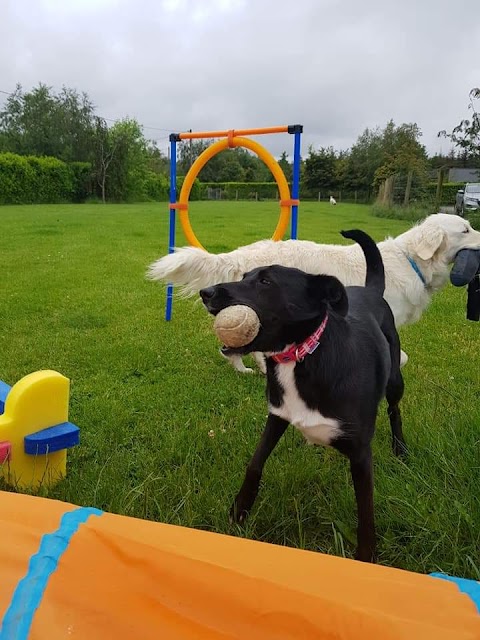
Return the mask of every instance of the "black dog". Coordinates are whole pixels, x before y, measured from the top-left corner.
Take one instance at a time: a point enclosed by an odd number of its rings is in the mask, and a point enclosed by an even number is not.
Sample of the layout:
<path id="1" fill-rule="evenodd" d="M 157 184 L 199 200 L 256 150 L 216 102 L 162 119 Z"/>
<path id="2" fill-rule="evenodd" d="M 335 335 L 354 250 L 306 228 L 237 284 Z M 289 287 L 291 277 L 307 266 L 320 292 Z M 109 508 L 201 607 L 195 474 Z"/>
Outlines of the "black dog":
<path id="1" fill-rule="evenodd" d="M 356 240 L 363 249 L 367 264 L 366 286 L 345 288 L 336 277 L 321 275 L 310 275 L 297 269 L 275 265 L 255 269 L 244 275 L 243 281 L 216 285 L 202 290 L 200 294 L 208 311 L 214 315 L 230 305 L 247 305 L 258 314 L 261 325 L 259 333 L 249 345 L 230 351 L 243 354 L 254 351 L 264 352 L 267 358 L 267 394 L 269 413 L 260 442 L 247 468 L 245 479 L 231 509 L 231 519 L 242 522 L 255 502 L 265 462 L 290 423 L 296 426 L 310 443 L 330 445 L 349 458 L 358 511 L 358 543 L 356 558 L 365 561 L 374 561 L 376 541 L 374 522 L 372 457 L 371 446 L 379 403 L 386 396 L 393 439 L 393 452 L 401 456 L 406 450 L 399 407 L 404 388 L 400 367 L 400 343 L 390 308 L 383 298 L 385 280 L 382 258 L 373 240 L 361 230 L 342 232 L 344 237 Z"/>

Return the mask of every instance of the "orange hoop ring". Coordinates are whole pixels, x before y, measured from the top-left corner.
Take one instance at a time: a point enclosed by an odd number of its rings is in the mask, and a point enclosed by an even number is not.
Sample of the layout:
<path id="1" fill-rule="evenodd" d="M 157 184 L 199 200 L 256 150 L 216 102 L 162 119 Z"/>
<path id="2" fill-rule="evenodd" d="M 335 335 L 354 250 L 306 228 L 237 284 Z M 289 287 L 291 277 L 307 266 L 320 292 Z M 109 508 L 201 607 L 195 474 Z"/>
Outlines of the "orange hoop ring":
<path id="1" fill-rule="evenodd" d="M 170 208 L 176 208 L 179 212 L 179 217 L 183 231 L 190 245 L 205 249 L 196 236 L 190 223 L 188 209 L 189 196 L 195 179 L 201 170 L 210 159 L 220 152 L 230 147 L 244 147 L 254 152 L 268 167 L 276 180 L 280 196 L 280 216 L 272 237 L 276 241 L 281 240 L 287 228 L 289 222 L 292 204 L 299 204 L 291 199 L 289 186 L 280 166 L 273 156 L 260 144 L 248 138 L 235 136 L 220 140 L 209 147 L 195 160 L 185 178 L 177 205 L 170 205 Z"/>

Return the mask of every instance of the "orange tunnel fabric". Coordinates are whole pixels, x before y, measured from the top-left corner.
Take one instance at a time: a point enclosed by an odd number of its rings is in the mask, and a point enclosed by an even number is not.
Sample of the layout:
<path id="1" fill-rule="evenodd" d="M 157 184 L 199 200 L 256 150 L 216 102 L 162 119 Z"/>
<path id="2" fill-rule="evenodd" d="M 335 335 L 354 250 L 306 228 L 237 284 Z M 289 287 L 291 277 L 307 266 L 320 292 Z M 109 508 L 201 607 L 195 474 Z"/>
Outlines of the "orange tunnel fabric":
<path id="1" fill-rule="evenodd" d="M 222 640 L 240 638 L 250 640 L 354 640 L 478 640 L 480 636 L 480 617 L 472 600 L 450 582 L 401 570 L 360 563 L 331 556 L 111 514 L 103 513 L 98 517 L 89 518 L 72 537 L 55 570 L 50 576 L 38 608 L 34 614 L 28 638 L 35 640 L 58 640 L 69 637 L 90 640 L 153 639 Z M 0 597 L 0 621 L 11 604 L 17 584 L 28 574 L 30 559 L 39 549 L 42 536 L 58 529 L 63 513 L 76 510 L 76 506 L 36 497 L 0 492 L 0 524 L 2 532 Z"/>

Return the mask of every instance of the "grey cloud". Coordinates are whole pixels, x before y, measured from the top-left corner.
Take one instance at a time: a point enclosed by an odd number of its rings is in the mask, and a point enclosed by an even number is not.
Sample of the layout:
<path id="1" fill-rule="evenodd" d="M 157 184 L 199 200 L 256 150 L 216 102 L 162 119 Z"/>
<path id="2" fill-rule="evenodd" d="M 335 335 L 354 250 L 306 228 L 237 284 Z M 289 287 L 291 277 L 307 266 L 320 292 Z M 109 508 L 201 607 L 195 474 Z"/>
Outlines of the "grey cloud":
<path id="1" fill-rule="evenodd" d="M 457 4 L 443 0 L 404 1 L 310 0 L 137 0 L 3 0 L 0 12 L 0 90 L 9 91 L 19 82 L 27 89 L 41 81 L 59 89 L 63 84 L 87 91 L 103 116 L 115 118 L 131 115 L 144 125 L 166 130 L 145 129 L 145 133 L 165 147 L 168 130 L 198 130 L 257 126 L 301 122 L 305 126 L 304 153 L 309 145 L 348 148 L 366 126 L 384 125 L 391 117 L 398 123 L 416 121 L 424 133 L 423 141 L 431 151 L 448 148 L 448 142 L 436 139 L 437 130 L 452 127 L 465 115 L 469 88 L 480 84 L 480 6 L 477 0 L 466 0 Z M 292 141 L 280 136 L 264 141 L 274 153 L 291 150 Z"/>

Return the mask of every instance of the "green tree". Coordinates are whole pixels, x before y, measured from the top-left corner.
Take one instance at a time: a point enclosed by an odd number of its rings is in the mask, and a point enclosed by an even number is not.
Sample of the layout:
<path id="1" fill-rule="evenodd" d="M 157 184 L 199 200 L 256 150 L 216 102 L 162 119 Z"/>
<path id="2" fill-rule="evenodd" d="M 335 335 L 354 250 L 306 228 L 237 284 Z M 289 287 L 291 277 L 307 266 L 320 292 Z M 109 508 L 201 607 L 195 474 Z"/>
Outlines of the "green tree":
<path id="1" fill-rule="evenodd" d="M 13 93 L 7 99 L 5 107 L 0 113 L 0 127 L 4 134 L 9 151 L 23 155 L 35 155 L 58 156 L 58 144 L 56 140 L 55 118 L 56 108 L 55 99 L 46 85 L 41 84 L 29 93 L 25 94 L 19 84 Z"/>
<path id="2" fill-rule="evenodd" d="M 371 129 L 367 128 L 359 137 L 351 149 L 347 159 L 343 186 L 348 189 L 356 190 L 369 191 L 372 187 L 376 170 L 381 166 L 383 157 L 382 146 L 382 133 L 380 129 Z"/>
<path id="3" fill-rule="evenodd" d="M 94 106 L 86 93 L 79 94 L 75 89 L 64 87 L 55 98 L 57 105 L 55 118 L 59 147 L 59 157 L 66 162 L 83 161 L 92 160 L 93 152 Z"/>
<path id="4" fill-rule="evenodd" d="M 218 182 L 244 182 L 246 172 L 240 163 L 238 159 L 234 154 L 230 154 L 230 157 L 224 162 L 220 168 L 218 175 Z"/>
<path id="5" fill-rule="evenodd" d="M 167 157 L 163 154 L 154 141 L 147 141 L 146 152 L 148 160 L 148 166 L 149 170 L 156 174 L 165 176 L 169 176 L 169 161 Z"/>
<path id="6" fill-rule="evenodd" d="M 415 178 L 421 187 L 426 181 L 427 156 L 425 148 L 420 143 L 421 132 L 417 124 L 413 123 L 403 124 L 397 127 L 390 121 L 385 128 L 383 134 L 383 162 L 375 173 L 374 183 L 378 185 L 388 178 L 396 176 L 405 177 L 406 181 L 403 202 L 406 206 L 409 202 L 412 186 Z"/>
<path id="7" fill-rule="evenodd" d="M 267 166 L 253 153 L 246 149 L 238 148 L 232 150 L 243 169 L 243 180 L 249 182 L 264 182 L 273 180 L 271 173 Z"/>
<path id="8" fill-rule="evenodd" d="M 292 180 L 293 176 L 293 166 L 288 159 L 287 152 L 283 151 L 278 162 L 289 184 Z"/>
<path id="9" fill-rule="evenodd" d="M 195 160 L 205 151 L 208 146 L 214 142 L 213 140 L 186 140 L 177 144 L 177 170 L 180 175 L 186 175 L 186 174 Z"/>
<path id="10" fill-rule="evenodd" d="M 317 151 L 311 146 L 304 164 L 303 182 L 307 189 L 313 193 L 320 191 L 334 191 L 338 185 L 337 178 L 337 155 L 333 147 L 321 148 Z"/>
<path id="11" fill-rule="evenodd" d="M 110 129 L 102 118 L 96 118 L 95 147 L 96 151 L 95 168 L 97 182 L 100 188 L 101 199 L 104 203 L 108 199 L 116 201 L 125 201 L 140 198 L 144 195 L 144 187 L 148 171 L 148 145 L 143 135 L 142 128 L 135 119 L 125 119 L 116 123 Z"/>
<path id="12" fill-rule="evenodd" d="M 270 171 L 256 155 L 243 148 L 236 148 L 225 150 L 211 158 L 201 171 L 198 178 L 204 182 L 218 182 L 235 181 L 260 182 L 273 180 Z M 179 143 L 178 150 L 177 169 L 180 175 L 186 175 L 190 167 L 202 152 L 212 144 L 215 140 L 187 140 Z"/>
<path id="13" fill-rule="evenodd" d="M 478 101 L 480 101 L 480 88 L 472 88 L 469 94 L 469 103 L 468 108 L 472 113 L 471 118 L 461 120 L 459 124 L 448 134 L 445 130 L 440 131 L 438 135 L 450 139 L 456 147 L 460 149 L 465 159 L 467 158 L 477 166 L 480 166 L 480 115 L 476 108 Z"/>
<path id="14" fill-rule="evenodd" d="M 0 133 L 2 137 L 4 150 L 23 155 L 54 156 L 67 162 L 78 161 L 88 161 L 92 160 L 94 123 L 94 107 L 86 94 L 78 94 L 75 90 L 64 87 L 57 96 L 47 85 L 41 84 L 28 93 L 23 92 L 21 85 L 17 85 L 15 91 L 9 96 L 3 109 L 0 113 Z"/>
<path id="15" fill-rule="evenodd" d="M 103 118 L 97 117 L 95 119 L 94 142 L 95 156 L 94 171 L 95 179 L 100 190 L 102 201 L 105 204 L 107 196 L 107 180 L 109 176 L 111 164 L 116 150 L 112 143 L 107 124 Z"/>
<path id="16" fill-rule="evenodd" d="M 376 180 L 381 179 L 400 173 L 407 173 L 413 171 L 419 174 L 426 170 L 427 156 L 424 146 L 420 144 L 419 139 L 422 134 L 417 124 L 413 123 L 407 124 L 403 124 L 397 127 L 390 121 L 387 125 L 383 133 L 382 156 L 382 163 L 375 173 Z"/>
<path id="17" fill-rule="evenodd" d="M 347 157 L 343 157 L 340 163 L 344 165 L 338 176 L 339 183 L 346 189 L 368 192 L 389 177 L 401 174 L 407 181 L 405 192 L 405 201 L 408 200 L 414 179 L 417 185 L 423 184 L 426 178 L 427 155 L 424 146 L 420 144 L 421 131 L 416 123 L 404 123 L 398 126 L 391 119 L 384 128 L 366 129 L 359 137 L 351 149 Z"/>
<path id="18" fill-rule="evenodd" d="M 349 155 L 348 151 L 341 151 L 337 153 L 336 159 L 335 174 L 336 184 L 343 188 L 346 181 L 348 166 Z"/>

